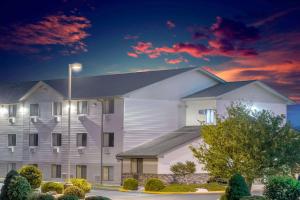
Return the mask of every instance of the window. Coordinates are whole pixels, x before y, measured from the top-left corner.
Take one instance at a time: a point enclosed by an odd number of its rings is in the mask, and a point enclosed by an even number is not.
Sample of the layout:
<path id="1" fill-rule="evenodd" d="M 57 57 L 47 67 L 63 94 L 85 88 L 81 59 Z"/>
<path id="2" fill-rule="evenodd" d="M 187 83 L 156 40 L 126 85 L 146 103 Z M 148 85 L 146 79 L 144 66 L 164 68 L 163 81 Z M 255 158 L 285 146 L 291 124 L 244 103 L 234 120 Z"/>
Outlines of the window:
<path id="1" fill-rule="evenodd" d="M 87 133 L 78 133 L 77 136 L 77 147 L 83 147 L 87 146 Z"/>
<path id="2" fill-rule="evenodd" d="M 62 134 L 60 133 L 52 133 L 52 146 L 56 147 L 57 146 L 61 146 L 61 142 Z"/>
<path id="3" fill-rule="evenodd" d="M 38 134 L 29 134 L 29 146 L 38 146 Z"/>
<path id="4" fill-rule="evenodd" d="M 30 104 L 30 116 L 39 116 L 39 104 Z"/>
<path id="5" fill-rule="evenodd" d="M 211 109 L 207 109 L 206 112 L 206 123 L 209 124 L 214 124 L 215 122 L 215 110 Z"/>
<path id="6" fill-rule="evenodd" d="M 8 134 L 8 146 L 16 146 L 16 134 Z"/>
<path id="7" fill-rule="evenodd" d="M 62 115 L 62 102 L 53 102 L 53 114 L 54 116 L 58 116 Z"/>
<path id="8" fill-rule="evenodd" d="M 61 178 L 61 165 L 52 164 L 51 167 L 51 178 Z"/>
<path id="9" fill-rule="evenodd" d="M 143 172 L 143 159 L 131 159 L 131 173 L 136 174 L 142 174 Z"/>
<path id="10" fill-rule="evenodd" d="M 81 178 L 86 179 L 87 177 L 87 166 L 85 165 L 76 165 L 76 178 Z"/>
<path id="11" fill-rule="evenodd" d="M 101 180 L 106 181 L 112 181 L 113 179 L 113 167 L 109 166 L 104 166 L 102 169 L 103 176 L 102 177 L 103 179 Z"/>
<path id="12" fill-rule="evenodd" d="M 16 170 L 16 163 L 8 163 L 7 168 L 7 172 L 10 172 L 12 170 Z"/>
<path id="13" fill-rule="evenodd" d="M 15 104 L 11 105 L 9 105 L 9 117 L 16 117 L 17 111 L 17 105 Z"/>
<path id="14" fill-rule="evenodd" d="M 77 104 L 77 114 L 88 114 L 88 102 L 86 101 L 78 101 Z"/>
<path id="15" fill-rule="evenodd" d="M 114 133 L 104 133 L 103 138 L 103 146 L 106 147 L 114 147 Z"/>
<path id="16" fill-rule="evenodd" d="M 114 113 L 114 99 L 108 99 L 104 101 L 103 104 L 104 104 L 103 106 L 104 108 L 103 113 L 105 114 L 109 114 Z"/>

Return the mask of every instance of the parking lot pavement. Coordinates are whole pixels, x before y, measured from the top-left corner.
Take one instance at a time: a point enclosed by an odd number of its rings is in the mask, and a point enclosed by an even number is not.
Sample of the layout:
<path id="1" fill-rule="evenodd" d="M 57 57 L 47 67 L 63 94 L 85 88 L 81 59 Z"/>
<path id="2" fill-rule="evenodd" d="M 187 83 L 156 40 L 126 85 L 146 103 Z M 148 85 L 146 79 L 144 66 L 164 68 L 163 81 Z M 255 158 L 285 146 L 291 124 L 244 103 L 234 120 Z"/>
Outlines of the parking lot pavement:
<path id="1" fill-rule="evenodd" d="M 124 192 L 114 191 L 98 190 L 95 190 L 91 191 L 92 196 L 93 195 L 98 195 L 108 197 L 112 199 L 113 200 L 218 200 L 220 196 L 221 195 L 213 194 L 206 194 L 201 195 L 197 194 L 187 195 L 164 195 L 148 194 L 132 192 Z"/>

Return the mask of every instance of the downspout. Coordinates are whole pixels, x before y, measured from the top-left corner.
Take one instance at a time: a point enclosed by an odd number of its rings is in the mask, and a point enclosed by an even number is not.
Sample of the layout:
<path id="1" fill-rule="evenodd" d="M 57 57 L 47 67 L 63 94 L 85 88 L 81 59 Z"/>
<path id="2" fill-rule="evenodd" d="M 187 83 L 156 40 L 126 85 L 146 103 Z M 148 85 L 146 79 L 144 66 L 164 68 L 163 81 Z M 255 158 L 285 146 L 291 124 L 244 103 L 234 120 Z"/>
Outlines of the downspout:
<path id="1" fill-rule="evenodd" d="M 101 140 L 100 143 L 100 156 L 101 154 L 100 159 L 100 183 L 102 186 L 103 182 L 103 140 L 104 124 L 104 99 L 100 99 L 99 101 L 101 102 L 101 125 L 100 140 Z"/>

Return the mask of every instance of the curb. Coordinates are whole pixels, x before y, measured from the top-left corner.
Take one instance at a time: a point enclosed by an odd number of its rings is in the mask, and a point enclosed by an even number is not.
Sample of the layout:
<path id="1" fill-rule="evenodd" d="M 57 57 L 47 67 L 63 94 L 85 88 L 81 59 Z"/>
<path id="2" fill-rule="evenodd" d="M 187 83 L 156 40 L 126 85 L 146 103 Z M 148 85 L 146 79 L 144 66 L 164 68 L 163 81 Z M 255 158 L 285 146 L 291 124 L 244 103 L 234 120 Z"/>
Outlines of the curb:
<path id="1" fill-rule="evenodd" d="M 223 194 L 226 192 L 224 191 L 216 191 L 200 192 L 196 193 L 198 192 L 161 192 L 147 191 L 143 191 L 143 193 L 150 194 L 159 194 L 163 195 L 178 194 L 176 195 L 185 194 L 199 195 L 210 194 Z"/>

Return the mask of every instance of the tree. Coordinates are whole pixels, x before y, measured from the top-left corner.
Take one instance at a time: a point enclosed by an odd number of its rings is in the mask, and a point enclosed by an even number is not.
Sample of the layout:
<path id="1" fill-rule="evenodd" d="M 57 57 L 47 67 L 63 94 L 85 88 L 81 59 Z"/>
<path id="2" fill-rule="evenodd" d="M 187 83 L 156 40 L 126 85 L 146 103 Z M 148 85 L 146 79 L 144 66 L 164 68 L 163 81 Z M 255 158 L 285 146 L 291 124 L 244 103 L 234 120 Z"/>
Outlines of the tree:
<path id="1" fill-rule="evenodd" d="M 7 200 L 8 198 L 8 193 L 7 195 L 8 187 L 11 181 L 15 176 L 19 176 L 18 172 L 14 170 L 10 170 L 12 171 L 8 172 L 4 181 L 4 185 L 2 186 L 1 191 L 0 200 Z"/>
<path id="2" fill-rule="evenodd" d="M 188 180 L 186 179 L 187 175 L 194 174 L 196 170 L 196 166 L 194 162 L 190 161 L 186 161 L 185 163 L 179 162 L 171 166 L 170 169 L 175 175 L 183 177 L 183 178 L 187 184 Z"/>
<path id="3" fill-rule="evenodd" d="M 217 125 L 203 125 L 201 132 L 204 143 L 196 147 L 190 147 L 194 155 L 205 167 L 213 176 L 218 176 L 224 178 L 228 178 L 236 173 L 240 173 L 245 178 L 250 187 L 255 178 L 261 178 L 267 175 L 272 175 L 280 173 L 290 175 L 293 170 L 300 162 L 300 134 L 292 129 L 289 124 L 285 122 L 284 116 L 275 115 L 267 110 L 259 111 L 253 111 L 249 106 L 239 103 L 235 103 L 226 109 L 228 113 L 227 118 L 217 118 Z"/>
<path id="4" fill-rule="evenodd" d="M 42 182 L 42 174 L 41 170 L 36 167 L 32 165 L 24 165 L 19 171 L 20 175 L 26 178 L 27 180 L 30 184 L 32 189 L 36 189 L 39 188 Z"/>

